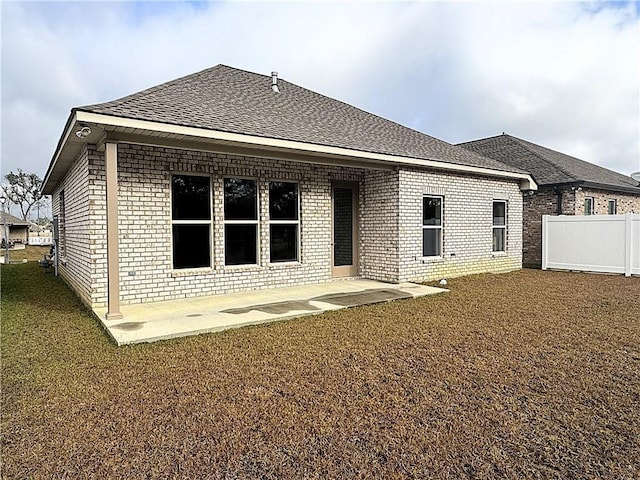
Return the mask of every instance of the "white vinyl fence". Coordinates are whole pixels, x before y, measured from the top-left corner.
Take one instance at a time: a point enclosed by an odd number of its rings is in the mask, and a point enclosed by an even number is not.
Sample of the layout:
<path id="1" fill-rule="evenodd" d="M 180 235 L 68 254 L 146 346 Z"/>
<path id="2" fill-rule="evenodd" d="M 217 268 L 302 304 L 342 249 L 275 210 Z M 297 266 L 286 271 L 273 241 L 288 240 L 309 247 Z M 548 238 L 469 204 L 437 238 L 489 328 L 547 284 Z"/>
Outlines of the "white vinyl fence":
<path id="1" fill-rule="evenodd" d="M 628 276 L 632 275 L 640 275 L 640 215 L 628 213 L 624 215 L 562 216 L 543 216 L 542 233 L 542 269 L 561 269 L 624 274 Z"/>
<path id="2" fill-rule="evenodd" d="M 47 237 L 43 236 L 42 237 L 30 235 L 28 241 L 29 245 L 48 246 L 53 244 L 53 238 L 50 236 Z"/>

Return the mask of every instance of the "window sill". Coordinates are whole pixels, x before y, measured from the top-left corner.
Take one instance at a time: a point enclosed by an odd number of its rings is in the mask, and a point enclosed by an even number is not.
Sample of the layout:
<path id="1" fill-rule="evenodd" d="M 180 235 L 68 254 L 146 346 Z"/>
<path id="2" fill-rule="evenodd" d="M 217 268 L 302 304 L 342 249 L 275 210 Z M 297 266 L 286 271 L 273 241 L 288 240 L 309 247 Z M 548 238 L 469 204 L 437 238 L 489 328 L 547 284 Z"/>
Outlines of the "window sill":
<path id="1" fill-rule="evenodd" d="M 508 252 L 504 251 L 500 251 L 496 252 L 492 252 L 491 254 L 491 257 L 504 257 L 508 256 Z"/>
<path id="2" fill-rule="evenodd" d="M 295 268 L 300 266 L 303 264 L 299 261 L 290 261 L 286 262 L 278 262 L 268 263 L 267 266 L 269 269 L 288 268 Z"/>
<path id="3" fill-rule="evenodd" d="M 446 259 L 442 256 L 432 256 L 424 257 L 426 256 L 422 256 L 417 258 L 421 263 L 435 263 L 440 262 L 445 260 Z"/>
<path id="4" fill-rule="evenodd" d="M 210 267 L 204 267 L 200 268 L 175 269 L 171 270 L 171 276 L 175 278 L 177 277 L 198 276 L 211 274 L 215 271 Z"/>
<path id="5" fill-rule="evenodd" d="M 256 264 L 244 264 L 240 265 L 224 265 L 223 267 L 223 271 L 227 272 L 229 271 L 233 272 L 252 271 L 260 270 L 262 268 L 260 265 Z"/>

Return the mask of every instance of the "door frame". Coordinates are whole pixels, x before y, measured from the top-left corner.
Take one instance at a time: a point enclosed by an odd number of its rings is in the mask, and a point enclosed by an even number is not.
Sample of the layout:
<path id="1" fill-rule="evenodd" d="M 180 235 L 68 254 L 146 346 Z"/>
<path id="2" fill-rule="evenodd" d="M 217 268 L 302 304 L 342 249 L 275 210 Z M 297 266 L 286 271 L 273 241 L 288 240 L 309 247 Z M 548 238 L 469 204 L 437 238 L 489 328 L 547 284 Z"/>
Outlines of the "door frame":
<path id="1" fill-rule="evenodd" d="M 332 277 L 349 277 L 358 276 L 359 272 L 359 244 L 360 240 L 359 235 L 359 183 L 346 181 L 331 181 L 331 256 L 330 260 Z M 335 243 L 334 233 L 335 213 L 335 197 L 334 192 L 335 188 L 346 188 L 352 190 L 352 265 L 335 266 L 334 261 L 335 257 L 334 253 Z"/>

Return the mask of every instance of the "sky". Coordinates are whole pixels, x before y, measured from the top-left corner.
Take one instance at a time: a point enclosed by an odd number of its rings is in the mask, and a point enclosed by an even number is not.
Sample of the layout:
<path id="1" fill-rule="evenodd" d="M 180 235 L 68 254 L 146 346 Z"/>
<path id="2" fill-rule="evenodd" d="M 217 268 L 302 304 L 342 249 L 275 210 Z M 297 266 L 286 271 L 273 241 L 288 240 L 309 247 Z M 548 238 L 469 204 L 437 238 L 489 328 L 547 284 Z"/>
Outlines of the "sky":
<path id="1" fill-rule="evenodd" d="M 18 168 L 44 176 L 72 107 L 112 100 L 221 63 L 262 74 L 278 71 L 281 78 L 452 143 L 507 133 L 626 174 L 640 170 L 640 2 L 486 2 L 482 0 L 465 2 L 318 2 L 0 2 L 1 30 L 1 176 Z"/>

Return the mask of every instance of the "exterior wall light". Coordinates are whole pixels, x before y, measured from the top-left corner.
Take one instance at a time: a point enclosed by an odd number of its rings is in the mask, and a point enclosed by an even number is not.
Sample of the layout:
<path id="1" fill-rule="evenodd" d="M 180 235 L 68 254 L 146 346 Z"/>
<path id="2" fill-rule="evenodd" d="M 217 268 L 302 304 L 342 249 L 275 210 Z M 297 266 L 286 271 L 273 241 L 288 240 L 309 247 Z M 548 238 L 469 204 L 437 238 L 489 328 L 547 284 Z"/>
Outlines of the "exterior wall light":
<path id="1" fill-rule="evenodd" d="M 75 133 L 75 134 L 78 138 L 83 139 L 90 135 L 91 134 L 91 130 L 89 126 L 85 125 L 80 125 L 79 131 L 78 129 Z"/>

